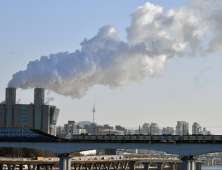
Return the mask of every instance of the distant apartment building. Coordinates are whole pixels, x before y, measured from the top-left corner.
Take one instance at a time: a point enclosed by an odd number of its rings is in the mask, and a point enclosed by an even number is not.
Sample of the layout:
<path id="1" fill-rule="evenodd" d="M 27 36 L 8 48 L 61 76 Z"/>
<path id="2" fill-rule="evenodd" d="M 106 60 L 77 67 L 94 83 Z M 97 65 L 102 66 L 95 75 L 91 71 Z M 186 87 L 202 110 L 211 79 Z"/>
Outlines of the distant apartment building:
<path id="1" fill-rule="evenodd" d="M 64 124 L 63 130 L 64 128 L 64 133 L 65 137 L 71 137 L 73 135 L 85 134 L 86 132 L 87 131 L 83 128 L 82 128 L 78 125 L 77 124 L 75 121 L 68 121 L 68 123 L 66 124 Z M 58 133 L 57 134 L 58 136 Z"/>
<path id="2" fill-rule="evenodd" d="M 204 127 L 202 132 L 201 133 L 201 134 L 206 135 L 212 135 L 211 131 L 207 131 L 206 127 Z"/>
<path id="3" fill-rule="evenodd" d="M 115 129 L 119 131 L 123 131 L 125 136 L 127 133 L 127 129 L 119 125 L 117 125 L 116 124 Z"/>
<path id="4" fill-rule="evenodd" d="M 184 121 L 177 121 L 176 130 L 176 135 L 185 135 L 189 134 L 189 123 Z"/>
<path id="5" fill-rule="evenodd" d="M 142 134 L 145 134 L 146 135 L 151 133 L 150 128 L 150 124 L 148 123 L 144 123 L 142 126 L 141 131 L 142 129 Z"/>
<path id="6" fill-rule="evenodd" d="M 55 125 L 56 125 L 59 113 L 60 110 L 54 106 L 44 104 L 45 100 L 45 93 L 44 89 L 40 88 L 35 88 L 34 91 L 34 104 L 16 104 L 16 88 L 6 88 L 5 98 L 5 102 L 4 104 L 0 104 L 0 126 L 27 126 L 31 127 L 35 129 L 38 129 L 50 134 L 55 135 Z"/>
<path id="7" fill-rule="evenodd" d="M 198 134 L 207 135 L 211 135 L 211 131 L 206 131 L 208 130 L 204 127 L 202 131 L 202 128 L 199 123 L 195 122 L 194 122 L 192 126 L 192 134 Z"/>
<path id="8" fill-rule="evenodd" d="M 160 130 L 157 123 L 151 123 L 151 127 L 150 125 L 151 129 L 151 134 L 154 135 L 160 135 Z"/>
<path id="9" fill-rule="evenodd" d="M 158 124 L 157 123 L 153 123 L 149 124 L 150 123 L 144 123 L 142 126 L 141 130 L 140 128 L 140 133 L 143 134 L 148 135 L 152 134 L 153 135 L 159 135 L 160 134 L 160 130 Z M 134 132 L 139 133 L 139 130 L 138 129 Z"/>
<path id="10" fill-rule="evenodd" d="M 108 129 L 113 129 L 113 127 L 108 125 L 109 124 L 104 124 L 103 126 L 99 125 L 98 125 L 95 123 L 91 123 L 89 124 L 85 124 L 84 127 L 85 131 L 86 129 L 86 133 L 88 133 L 90 135 L 98 135 L 99 134 L 101 130 Z"/>
<path id="11" fill-rule="evenodd" d="M 202 132 L 202 128 L 199 123 L 195 122 L 194 122 L 192 126 L 192 134 L 201 134 Z"/>
<path id="12" fill-rule="evenodd" d="M 175 133 L 175 131 L 173 127 L 164 127 L 162 130 L 162 134 L 169 134 L 174 135 Z"/>

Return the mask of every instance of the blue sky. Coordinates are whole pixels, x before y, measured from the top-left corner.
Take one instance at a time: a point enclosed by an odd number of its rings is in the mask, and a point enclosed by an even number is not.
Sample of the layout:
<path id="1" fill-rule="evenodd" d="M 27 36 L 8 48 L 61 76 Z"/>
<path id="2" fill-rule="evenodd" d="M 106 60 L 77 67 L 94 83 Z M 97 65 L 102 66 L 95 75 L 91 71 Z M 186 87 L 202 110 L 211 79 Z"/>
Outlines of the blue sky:
<path id="1" fill-rule="evenodd" d="M 95 119 L 98 124 L 108 124 L 115 125 L 119 124 L 130 128 L 137 127 L 146 122 L 150 123 L 154 122 L 158 123 L 160 127 L 175 127 L 176 121 L 183 120 L 187 121 L 191 124 L 196 121 L 210 129 L 215 133 L 222 133 L 222 127 L 220 122 L 222 109 L 221 101 L 222 97 L 222 81 L 221 77 L 222 67 L 221 53 L 218 53 L 202 57 L 198 55 L 193 57 L 174 57 L 166 66 L 163 76 L 152 78 L 148 77 L 139 82 L 136 82 L 123 88 L 110 89 L 108 86 L 96 85 L 89 89 L 84 97 L 80 99 L 74 99 L 51 92 L 49 96 L 55 97 L 55 101 L 50 103 L 57 106 L 61 109 L 58 124 L 61 125 L 70 120 L 80 121 L 87 120 L 92 121 L 92 108 L 94 97 L 96 98 L 96 108 Z M 4 100 L 5 88 L 13 74 L 21 70 L 25 70 L 29 61 L 34 61 L 42 56 L 67 51 L 72 52 L 80 48 L 80 44 L 84 38 L 90 38 L 97 34 L 99 28 L 108 24 L 116 28 L 118 32 L 118 37 L 125 42 L 127 34 L 125 30 L 130 24 L 130 14 L 134 13 L 137 7 L 148 2 L 144 0 L 129 1 L 125 0 L 119 1 L 106 1 L 102 0 L 92 1 L 59 1 L 55 0 L 41 1 L 36 0 L 32 1 L 15 1 L 0 1 L 0 73 L 0 101 Z M 170 9 L 179 7 L 185 4 L 185 1 L 179 1 L 173 0 L 165 1 L 155 0 L 150 2 L 164 7 L 164 13 Z M 27 90 L 17 89 L 17 98 L 21 98 L 23 103 L 33 102 L 33 89 Z"/>

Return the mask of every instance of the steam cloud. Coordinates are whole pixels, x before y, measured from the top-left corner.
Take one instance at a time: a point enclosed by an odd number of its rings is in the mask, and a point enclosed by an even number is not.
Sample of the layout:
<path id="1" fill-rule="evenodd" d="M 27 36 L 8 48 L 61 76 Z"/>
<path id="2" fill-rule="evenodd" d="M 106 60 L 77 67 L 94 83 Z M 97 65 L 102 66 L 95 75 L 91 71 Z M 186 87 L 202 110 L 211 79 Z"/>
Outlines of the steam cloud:
<path id="1" fill-rule="evenodd" d="M 157 77 L 163 74 L 165 65 L 169 60 L 175 56 L 194 56 L 197 54 L 205 55 L 222 51 L 222 19 L 221 14 L 222 4 L 220 0 L 188 0 L 186 5 L 180 8 L 172 9 L 165 13 L 162 7 L 154 5 L 149 2 L 137 8 L 135 13 L 131 14 L 131 25 L 126 29 L 127 33 L 127 42 L 122 41 L 118 38 L 116 29 L 108 25 L 100 28 L 97 34 L 89 40 L 85 39 L 81 44 L 81 50 L 77 50 L 73 53 L 63 52 L 47 56 L 43 56 L 38 60 L 29 62 L 26 70 L 15 73 L 9 82 L 7 87 L 12 87 L 25 89 L 39 87 L 51 90 L 59 94 L 68 95 L 74 98 L 79 98 L 83 97 L 88 89 L 96 84 L 107 85 L 111 88 L 124 86 L 141 80 L 145 77 Z"/>

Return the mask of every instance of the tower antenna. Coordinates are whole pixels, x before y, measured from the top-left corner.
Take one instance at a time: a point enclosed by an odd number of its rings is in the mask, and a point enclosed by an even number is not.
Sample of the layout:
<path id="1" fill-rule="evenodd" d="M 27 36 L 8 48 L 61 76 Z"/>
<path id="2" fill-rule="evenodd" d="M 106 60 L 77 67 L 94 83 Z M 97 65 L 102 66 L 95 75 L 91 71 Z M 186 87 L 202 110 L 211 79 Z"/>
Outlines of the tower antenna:
<path id="1" fill-rule="evenodd" d="M 95 107 L 95 100 L 94 98 L 94 103 L 92 113 L 93 111 L 93 124 L 95 119 L 94 118 L 94 113 L 96 112 Z"/>

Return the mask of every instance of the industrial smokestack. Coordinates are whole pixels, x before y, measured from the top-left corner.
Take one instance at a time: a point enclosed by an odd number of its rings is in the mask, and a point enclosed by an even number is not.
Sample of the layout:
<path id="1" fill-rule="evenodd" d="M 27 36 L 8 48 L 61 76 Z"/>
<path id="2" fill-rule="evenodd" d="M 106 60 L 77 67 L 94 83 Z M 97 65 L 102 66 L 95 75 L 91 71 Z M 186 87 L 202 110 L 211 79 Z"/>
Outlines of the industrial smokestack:
<path id="1" fill-rule="evenodd" d="M 16 103 L 16 88 L 8 87 L 10 88 L 6 88 L 5 99 L 5 105 L 8 107 L 14 107 L 14 106 Z"/>
<path id="2" fill-rule="evenodd" d="M 35 88 L 34 91 L 34 104 L 36 108 L 39 108 L 43 106 L 44 105 L 45 95 L 45 90 L 42 88 Z"/>

